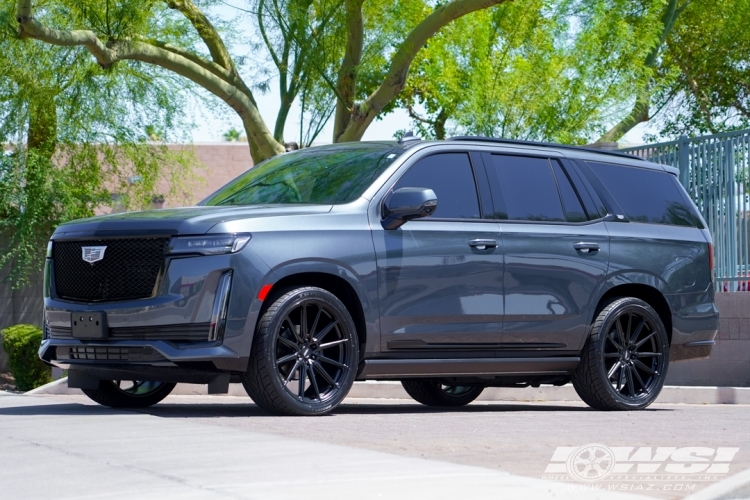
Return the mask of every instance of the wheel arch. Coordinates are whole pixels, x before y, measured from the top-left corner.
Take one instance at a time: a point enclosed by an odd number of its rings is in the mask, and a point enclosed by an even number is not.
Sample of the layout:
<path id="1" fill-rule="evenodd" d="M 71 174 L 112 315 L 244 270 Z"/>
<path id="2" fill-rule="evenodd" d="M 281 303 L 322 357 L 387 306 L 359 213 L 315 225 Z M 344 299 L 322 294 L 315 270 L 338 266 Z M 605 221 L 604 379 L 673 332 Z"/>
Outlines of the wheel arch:
<path id="1" fill-rule="evenodd" d="M 590 319 L 592 324 L 604 307 L 615 299 L 625 297 L 632 297 L 642 300 L 648 304 L 654 309 L 664 325 L 666 330 L 669 343 L 671 346 L 673 325 L 672 316 L 672 311 L 668 301 L 662 291 L 655 287 L 649 284 L 639 283 L 623 283 L 611 287 L 602 294 Z"/>
<path id="2" fill-rule="evenodd" d="M 337 274 L 323 271 L 300 271 L 283 274 L 276 270 L 275 274 L 280 277 L 273 285 L 265 299 L 257 318 L 255 328 L 256 328 L 266 310 L 271 306 L 276 299 L 291 289 L 306 286 L 318 287 L 331 293 L 341 301 L 350 313 L 354 322 L 360 347 L 360 357 L 364 352 L 364 347 L 367 340 L 367 321 L 362 298 L 353 285 L 346 279 Z"/>

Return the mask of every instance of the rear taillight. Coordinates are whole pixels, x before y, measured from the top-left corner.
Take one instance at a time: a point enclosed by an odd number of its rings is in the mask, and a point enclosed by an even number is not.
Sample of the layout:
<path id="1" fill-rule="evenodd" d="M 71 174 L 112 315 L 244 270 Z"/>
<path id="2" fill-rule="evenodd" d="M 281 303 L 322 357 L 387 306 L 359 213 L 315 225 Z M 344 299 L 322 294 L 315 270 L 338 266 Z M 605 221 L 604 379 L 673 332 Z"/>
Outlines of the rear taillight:
<path id="1" fill-rule="evenodd" d="M 714 262 L 713 249 L 713 245 L 709 242 L 708 247 L 709 270 L 712 279 L 714 275 Z"/>

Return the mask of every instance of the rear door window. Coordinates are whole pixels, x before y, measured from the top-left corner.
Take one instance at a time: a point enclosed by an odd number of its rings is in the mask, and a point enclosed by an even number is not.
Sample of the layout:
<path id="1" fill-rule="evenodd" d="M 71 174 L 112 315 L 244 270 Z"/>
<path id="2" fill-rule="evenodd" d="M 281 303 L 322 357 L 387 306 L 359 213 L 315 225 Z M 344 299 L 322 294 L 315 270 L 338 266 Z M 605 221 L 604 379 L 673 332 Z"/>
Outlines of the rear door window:
<path id="1" fill-rule="evenodd" d="M 395 190 L 406 187 L 430 188 L 436 193 L 438 203 L 436 211 L 427 218 L 454 219 L 480 219 L 479 203 L 475 181 L 471 164 L 467 153 L 442 153 L 429 156 L 418 160 L 397 182 L 393 189 Z"/>
<path id="2" fill-rule="evenodd" d="M 559 192 L 550 161 L 544 158 L 503 155 L 491 155 L 491 161 L 487 168 L 498 218 L 511 220 L 557 222 L 564 222 L 565 218 Z"/>
<path id="3" fill-rule="evenodd" d="M 642 168 L 595 162 L 587 162 L 621 208 L 631 222 L 684 226 L 695 226 L 692 210 L 688 206 L 667 172 Z"/>

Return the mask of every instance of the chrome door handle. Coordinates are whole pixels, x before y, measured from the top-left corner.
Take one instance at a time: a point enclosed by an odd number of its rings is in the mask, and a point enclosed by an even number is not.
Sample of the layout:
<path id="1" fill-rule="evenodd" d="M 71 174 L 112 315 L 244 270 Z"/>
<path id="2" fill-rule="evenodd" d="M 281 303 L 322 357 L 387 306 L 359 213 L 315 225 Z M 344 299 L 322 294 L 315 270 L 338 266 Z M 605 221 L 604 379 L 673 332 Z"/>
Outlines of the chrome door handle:
<path id="1" fill-rule="evenodd" d="M 478 250 L 484 250 L 488 248 L 496 248 L 498 243 L 494 240 L 486 239 L 475 239 L 468 242 L 469 246 Z"/>
<path id="2" fill-rule="evenodd" d="M 575 249 L 583 253 L 594 253 L 600 251 L 600 246 L 596 243 L 580 242 L 573 245 Z"/>

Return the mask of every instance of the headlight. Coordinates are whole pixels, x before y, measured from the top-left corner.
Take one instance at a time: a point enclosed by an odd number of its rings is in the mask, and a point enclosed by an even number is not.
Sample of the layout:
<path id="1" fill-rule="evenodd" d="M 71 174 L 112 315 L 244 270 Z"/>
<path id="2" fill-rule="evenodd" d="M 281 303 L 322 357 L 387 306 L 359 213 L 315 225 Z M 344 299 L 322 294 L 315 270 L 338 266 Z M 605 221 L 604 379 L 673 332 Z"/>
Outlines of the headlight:
<path id="1" fill-rule="evenodd" d="M 53 241 L 49 239 L 47 247 L 46 258 L 50 258 L 52 257 Z"/>
<path id="2" fill-rule="evenodd" d="M 247 243 L 251 238 L 251 234 L 223 234 L 219 235 L 214 235 L 183 237 L 175 237 L 170 240 L 168 254 L 191 254 L 214 255 L 234 253 L 240 251 Z"/>

